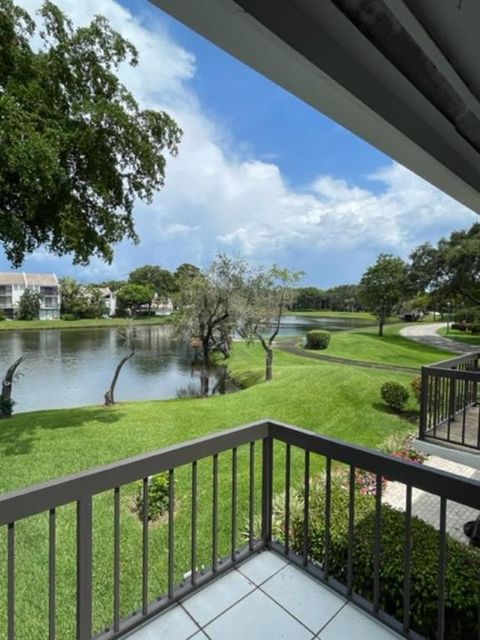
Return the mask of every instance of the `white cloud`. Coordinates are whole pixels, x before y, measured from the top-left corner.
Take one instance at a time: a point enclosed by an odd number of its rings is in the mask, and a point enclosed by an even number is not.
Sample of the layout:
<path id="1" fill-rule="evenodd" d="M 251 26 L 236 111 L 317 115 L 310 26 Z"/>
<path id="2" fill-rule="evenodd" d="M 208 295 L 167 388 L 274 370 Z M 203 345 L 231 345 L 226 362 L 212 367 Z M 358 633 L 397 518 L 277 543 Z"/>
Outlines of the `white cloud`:
<path id="1" fill-rule="evenodd" d="M 136 224 L 141 240 L 139 247 L 124 242 L 117 248 L 114 266 L 107 268 L 95 259 L 83 277 L 98 277 L 102 270 L 106 277 L 122 277 L 135 266 L 155 261 L 171 268 L 184 261 L 206 264 L 219 249 L 239 252 L 258 262 L 278 261 L 296 268 L 306 268 L 311 279 L 321 284 L 330 284 L 344 280 L 355 281 L 380 250 L 406 255 L 418 242 L 434 240 L 455 228 L 468 226 L 476 219 L 475 215 L 398 164 L 392 163 L 366 178 L 373 184 L 371 190 L 328 175 L 319 175 L 307 189 L 292 189 L 274 159 L 243 157 L 229 134 L 206 114 L 189 84 L 196 71 L 195 57 L 172 40 L 164 26 L 160 11 L 157 19 L 145 23 L 112 0 L 86 1 L 56 0 L 77 24 L 84 24 L 95 14 L 104 14 L 114 27 L 135 44 L 140 53 L 140 63 L 136 68 L 122 67 L 121 78 L 145 107 L 168 109 L 185 131 L 178 158 L 167 161 L 166 187 L 156 195 L 150 207 L 140 202 L 136 209 Z M 40 5 L 40 0 L 24 0 L 29 10 Z M 67 260 L 59 263 L 66 268 Z"/>

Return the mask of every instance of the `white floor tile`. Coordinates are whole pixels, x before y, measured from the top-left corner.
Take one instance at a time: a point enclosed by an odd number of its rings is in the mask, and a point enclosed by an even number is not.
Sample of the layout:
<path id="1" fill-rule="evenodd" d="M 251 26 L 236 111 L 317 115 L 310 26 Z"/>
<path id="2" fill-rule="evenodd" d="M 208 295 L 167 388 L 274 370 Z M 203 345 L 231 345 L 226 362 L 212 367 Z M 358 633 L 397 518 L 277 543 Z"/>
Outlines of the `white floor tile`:
<path id="1" fill-rule="evenodd" d="M 347 604 L 338 614 L 321 632 L 319 636 L 320 640 L 400 640 L 400 636 L 390 630 L 374 619 L 351 604 Z"/>
<path id="2" fill-rule="evenodd" d="M 252 582 L 257 585 L 259 585 L 281 569 L 287 565 L 286 561 L 276 554 L 266 551 L 267 552 L 262 552 L 240 566 L 238 570 Z"/>
<path id="3" fill-rule="evenodd" d="M 180 606 L 176 606 L 165 613 L 161 614 L 146 624 L 127 636 L 125 640 L 157 640 L 161 639 L 170 640 L 185 640 L 197 632 L 199 628 L 185 611 Z"/>
<path id="4" fill-rule="evenodd" d="M 212 640 L 310 640 L 312 636 L 311 632 L 298 622 L 267 596 L 259 590 L 256 590 L 234 606 L 210 624 L 206 626 L 205 631 Z"/>
<path id="5" fill-rule="evenodd" d="M 248 579 L 235 570 L 226 574 L 214 582 L 185 600 L 182 603 L 184 607 L 197 622 L 202 627 L 214 618 L 238 601 L 256 587 Z"/>
<path id="6" fill-rule="evenodd" d="M 262 585 L 262 589 L 316 634 L 338 612 L 345 603 L 345 599 L 335 593 L 306 574 L 298 568 L 292 565 L 288 565 L 269 580 Z"/>

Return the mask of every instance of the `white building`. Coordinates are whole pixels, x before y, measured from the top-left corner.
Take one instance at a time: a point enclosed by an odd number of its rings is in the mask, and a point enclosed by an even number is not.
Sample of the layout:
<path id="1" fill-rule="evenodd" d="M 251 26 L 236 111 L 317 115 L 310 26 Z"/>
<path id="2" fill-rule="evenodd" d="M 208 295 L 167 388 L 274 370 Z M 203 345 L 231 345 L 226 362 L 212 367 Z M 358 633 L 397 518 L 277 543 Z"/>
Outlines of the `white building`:
<path id="1" fill-rule="evenodd" d="M 117 304 L 117 300 L 115 291 L 113 291 L 108 287 L 98 287 L 101 294 L 105 309 L 106 313 L 110 316 L 114 316 L 116 313 Z"/>
<path id="2" fill-rule="evenodd" d="M 20 272 L 0 272 L 0 309 L 7 318 L 14 318 L 18 310 L 21 297 L 26 289 L 33 290 L 40 293 L 41 297 L 39 319 L 59 319 L 60 315 L 60 289 L 58 280 L 56 274 L 39 274 Z"/>

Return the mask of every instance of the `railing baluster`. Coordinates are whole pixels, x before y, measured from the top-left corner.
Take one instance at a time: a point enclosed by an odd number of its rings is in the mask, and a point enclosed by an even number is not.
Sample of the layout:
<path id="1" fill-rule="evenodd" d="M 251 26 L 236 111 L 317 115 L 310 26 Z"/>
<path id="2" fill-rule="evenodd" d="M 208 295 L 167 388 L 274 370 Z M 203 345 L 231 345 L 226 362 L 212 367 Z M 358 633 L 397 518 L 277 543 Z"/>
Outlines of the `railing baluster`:
<path id="1" fill-rule="evenodd" d="M 412 528 L 411 524 L 412 514 L 412 485 L 406 485 L 405 527 L 405 538 L 404 569 L 403 609 L 403 630 L 405 634 L 408 634 L 410 627 L 410 603 L 411 581 L 411 562 L 412 540 Z"/>
<path id="2" fill-rule="evenodd" d="M 192 501 L 191 520 L 192 524 L 191 539 L 191 583 L 194 587 L 196 583 L 197 563 L 197 511 L 198 507 L 197 492 L 197 461 L 192 462 Z"/>
<path id="3" fill-rule="evenodd" d="M 270 545 L 272 534 L 272 511 L 273 489 L 273 441 L 271 437 L 267 437 L 263 439 L 262 452 L 262 539 L 267 547 Z"/>
<path id="4" fill-rule="evenodd" d="M 143 479 L 142 493 L 143 503 L 142 534 L 142 611 L 143 615 L 146 615 L 148 611 L 148 597 L 149 575 L 149 530 L 148 526 L 149 518 L 149 502 L 148 481 L 148 477 Z"/>
<path id="5" fill-rule="evenodd" d="M 289 548 L 290 516 L 290 495 L 291 473 L 291 445 L 287 443 L 286 445 L 285 462 L 285 529 L 284 533 L 285 537 L 284 544 L 284 549 L 286 556 L 289 552 Z"/>
<path id="6" fill-rule="evenodd" d="M 77 501 L 77 640 L 91 640 L 92 632 L 92 497 L 88 496 Z"/>
<path id="7" fill-rule="evenodd" d="M 114 585 L 113 608 L 113 624 L 115 633 L 119 630 L 120 614 L 120 488 L 116 487 L 114 490 Z"/>
<path id="8" fill-rule="evenodd" d="M 232 562 L 235 562 L 236 556 L 236 544 L 237 522 L 237 449 L 235 446 L 232 450 L 232 506 L 231 529 L 231 556 Z"/>
<path id="9" fill-rule="evenodd" d="M 49 510 L 49 594 L 49 640 L 55 640 L 56 634 L 56 512 L 54 508 Z"/>
<path id="10" fill-rule="evenodd" d="M 175 481 L 175 476 L 174 469 L 170 469 L 168 473 L 169 487 L 168 485 L 169 493 L 168 520 L 168 595 L 169 599 L 173 599 L 174 583 L 174 568 L 175 564 L 174 541 L 174 525 L 175 503 L 175 489 L 174 485 Z"/>
<path id="11" fill-rule="evenodd" d="M 347 589 L 348 595 L 351 595 L 353 591 L 353 566 L 354 544 L 354 529 L 355 507 L 355 468 L 352 464 L 350 467 L 349 482 L 349 490 L 348 537 L 347 573 Z"/>
<path id="12" fill-rule="evenodd" d="M 461 441 L 462 445 L 465 444 L 466 428 L 466 420 L 468 404 L 468 382 L 466 379 L 463 384 L 463 401 L 462 424 L 462 439 Z"/>
<path id="13" fill-rule="evenodd" d="M 446 499 L 441 496 L 440 501 L 439 530 L 439 578 L 438 605 L 437 628 L 437 640 L 443 640 L 445 633 L 445 586 L 446 564 L 446 554 L 447 550 L 446 539 Z"/>
<path id="14" fill-rule="evenodd" d="M 218 569 L 218 456 L 216 453 L 213 457 L 213 471 L 212 502 L 212 569 L 215 574 Z"/>
<path id="15" fill-rule="evenodd" d="M 310 454 L 309 450 L 305 450 L 304 465 L 304 511 L 303 534 L 303 563 L 306 567 L 308 563 L 309 539 L 309 507 L 310 485 Z"/>
<path id="16" fill-rule="evenodd" d="M 381 541 L 381 511 L 382 489 L 382 477 L 378 473 L 376 476 L 376 489 L 375 512 L 374 554 L 374 578 L 373 601 L 373 608 L 375 613 L 378 613 L 380 597 L 380 589 Z"/>
<path id="17" fill-rule="evenodd" d="M 8 524 L 7 533 L 7 634 L 8 640 L 15 640 L 15 525 L 13 522 Z"/>
<path id="18" fill-rule="evenodd" d="M 323 566 L 325 579 L 328 580 L 329 575 L 330 545 L 331 510 L 331 458 L 327 457 L 326 460 L 326 475 L 325 498 L 325 529 L 324 552 L 324 557 Z"/>
<path id="19" fill-rule="evenodd" d="M 249 547 L 250 551 L 253 550 L 254 542 L 254 529 L 255 525 L 254 521 L 255 513 L 255 442 L 251 442 L 249 449 Z"/>

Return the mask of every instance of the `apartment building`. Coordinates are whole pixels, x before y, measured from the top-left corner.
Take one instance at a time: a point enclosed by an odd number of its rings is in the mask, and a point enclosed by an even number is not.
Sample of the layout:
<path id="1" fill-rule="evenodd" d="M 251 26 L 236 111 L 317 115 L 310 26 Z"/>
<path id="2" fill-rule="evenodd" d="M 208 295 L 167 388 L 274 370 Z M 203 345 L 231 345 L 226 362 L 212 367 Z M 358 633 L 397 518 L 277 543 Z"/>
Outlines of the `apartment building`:
<path id="1" fill-rule="evenodd" d="M 4 272 L 0 274 L 0 309 L 7 318 L 14 318 L 19 307 L 21 297 L 26 289 L 31 289 L 40 293 L 41 299 L 39 319 L 59 319 L 60 315 L 60 289 L 58 279 L 55 274 L 43 274 L 19 272 Z"/>

